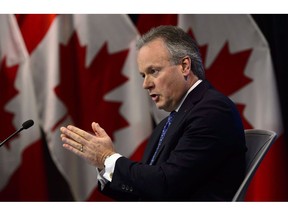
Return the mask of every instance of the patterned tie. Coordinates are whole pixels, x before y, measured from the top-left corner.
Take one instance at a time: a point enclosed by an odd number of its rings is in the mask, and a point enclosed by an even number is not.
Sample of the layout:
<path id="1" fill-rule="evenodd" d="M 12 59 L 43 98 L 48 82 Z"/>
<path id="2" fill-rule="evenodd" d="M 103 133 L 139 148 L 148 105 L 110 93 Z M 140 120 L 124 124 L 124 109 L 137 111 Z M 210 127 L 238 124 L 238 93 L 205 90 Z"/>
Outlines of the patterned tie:
<path id="1" fill-rule="evenodd" d="M 162 132 L 159 140 L 158 145 L 150 162 L 149 165 L 152 165 L 154 162 L 156 156 L 159 150 L 163 140 L 168 129 L 172 122 L 174 115 L 175 117 L 176 111 L 172 111 L 169 116 L 167 121 L 163 129 L 162 128 Z"/>

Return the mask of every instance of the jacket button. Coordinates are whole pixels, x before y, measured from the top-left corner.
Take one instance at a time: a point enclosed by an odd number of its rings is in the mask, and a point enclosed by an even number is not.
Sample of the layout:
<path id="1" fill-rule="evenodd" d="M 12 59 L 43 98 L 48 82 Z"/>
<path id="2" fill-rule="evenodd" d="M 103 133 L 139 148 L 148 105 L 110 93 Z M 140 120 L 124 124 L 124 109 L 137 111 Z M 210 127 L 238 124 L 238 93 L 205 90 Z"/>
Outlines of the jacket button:
<path id="1" fill-rule="evenodd" d="M 122 190 L 126 190 L 124 189 L 126 188 L 124 184 L 122 184 L 121 187 Z"/>

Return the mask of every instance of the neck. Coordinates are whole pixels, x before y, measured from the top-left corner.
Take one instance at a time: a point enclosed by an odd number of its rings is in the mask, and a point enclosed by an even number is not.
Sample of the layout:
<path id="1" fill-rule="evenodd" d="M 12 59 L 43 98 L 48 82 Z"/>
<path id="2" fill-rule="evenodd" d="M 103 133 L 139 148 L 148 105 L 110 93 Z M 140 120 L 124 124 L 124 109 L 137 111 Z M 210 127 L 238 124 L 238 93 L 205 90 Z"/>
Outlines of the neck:
<path id="1" fill-rule="evenodd" d="M 187 77 L 187 91 L 200 79 L 192 73 L 191 75 Z"/>

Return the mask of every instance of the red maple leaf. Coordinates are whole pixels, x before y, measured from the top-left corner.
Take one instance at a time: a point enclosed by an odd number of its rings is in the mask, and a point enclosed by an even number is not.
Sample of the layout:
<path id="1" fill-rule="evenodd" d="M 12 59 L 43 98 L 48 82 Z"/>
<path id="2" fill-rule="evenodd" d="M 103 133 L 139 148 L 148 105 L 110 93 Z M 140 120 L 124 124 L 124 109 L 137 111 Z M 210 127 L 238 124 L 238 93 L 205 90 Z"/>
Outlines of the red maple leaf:
<path id="1" fill-rule="evenodd" d="M 206 78 L 211 82 L 213 86 L 226 95 L 229 96 L 236 92 L 252 81 L 253 80 L 245 76 L 244 71 L 252 51 L 251 49 L 231 54 L 229 49 L 227 41 L 209 68 L 205 68 Z M 245 105 L 236 104 L 239 111 L 242 117 L 242 120 L 245 128 L 252 128 L 248 120 L 244 117 L 243 113 L 245 108 Z M 204 66 L 205 64 L 206 57 L 207 51 L 207 45 L 199 46 L 199 50 L 202 56 Z M 188 32 L 195 41 L 195 38 L 191 28 Z"/>
<path id="2" fill-rule="evenodd" d="M 252 81 L 252 80 L 244 75 L 244 71 L 252 50 L 251 49 L 244 51 L 238 52 L 234 54 L 231 54 L 228 49 L 228 43 L 226 43 L 222 49 L 213 63 L 207 70 L 206 68 L 206 74 L 209 80 L 211 80 L 214 86 L 228 96 L 231 95 Z"/>
<path id="3" fill-rule="evenodd" d="M 0 116 L 1 122 L 0 129 L 1 127 L 0 139 L 1 141 L 13 133 L 17 129 L 13 126 L 12 122 L 14 115 L 13 113 L 8 112 L 4 109 L 7 103 L 14 97 L 18 94 L 18 90 L 14 88 L 15 79 L 17 74 L 18 66 L 18 65 L 13 66 L 11 67 L 7 67 L 6 60 L 6 56 L 1 63 L 0 72 Z M 5 144 L 8 149 L 10 148 L 9 142 Z"/>
<path id="4" fill-rule="evenodd" d="M 91 125 L 92 121 L 98 122 L 113 139 L 113 133 L 121 128 L 126 127 L 129 123 L 120 115 L 119 110 L 121 103 L 119 102 L 113 102 L 104 100 L 105 95 L 128 80 L 121 74 L 122 68 L 128 53 L 128 50 L 123 51 L 111 54 L 108 52 L 106 43 L 104 44 L 88 68 L 85 66 L 86 54 L 86 47 L 80 45 L 78 37 L 76 33 L 74 33 L 67 45 L 60 45 L 60 83 L 55 89 L 56 94 L 65 104 L 68 110 L 68 114 L 72 119 L 75 125 L 85 130 L 91 131 Z"/>

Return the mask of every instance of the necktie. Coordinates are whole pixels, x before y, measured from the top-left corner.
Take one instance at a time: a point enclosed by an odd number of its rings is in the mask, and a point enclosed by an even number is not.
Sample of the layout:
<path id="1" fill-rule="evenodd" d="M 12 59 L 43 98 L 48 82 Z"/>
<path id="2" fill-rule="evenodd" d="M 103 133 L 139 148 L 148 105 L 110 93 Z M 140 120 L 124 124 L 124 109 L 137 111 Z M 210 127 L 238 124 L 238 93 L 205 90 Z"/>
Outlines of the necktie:
<path id="1" fill-rule="evenodd" d="M 161 134 L 157 147 L 151 160 L 149 164 L 150 165 L 152 165 L 154 162 L 156 156 L 159 150 L 163 140 L 168 129 L 172 122 L 173 118 L 174 117 L 176 112 L 174 111 L 172 111 L 169 116 L 167 121 L 163 129 L 162 130 Z"/>

